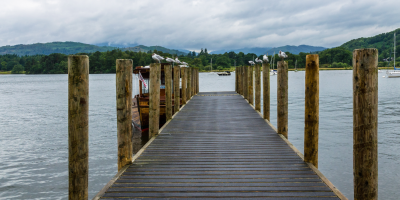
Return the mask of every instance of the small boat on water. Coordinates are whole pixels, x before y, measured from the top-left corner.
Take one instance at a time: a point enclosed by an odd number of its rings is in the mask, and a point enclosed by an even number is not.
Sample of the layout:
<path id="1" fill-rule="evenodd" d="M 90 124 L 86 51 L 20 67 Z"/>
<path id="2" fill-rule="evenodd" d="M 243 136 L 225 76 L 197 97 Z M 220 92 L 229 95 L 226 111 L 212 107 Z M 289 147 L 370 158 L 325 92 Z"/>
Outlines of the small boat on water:
<path id="1" fill-rule="evenodd" d="M 400 78 L 400 68 L 396 68 L 396 62 L 395 58 L 396 52 L 396 33 L 394 33 L 394 46 L 393 50 L 394 58 L 393 56 L 394 64 L 393 66 L 394 70 L 387 70 L 386 72 L 387 78 Z"/>
<path id="2" fill-rule="evenodd" d="M 228 71 L 224 71 L 226 72 L 221 72 L 217 74 L 220 76 L 229 76 L 232 74 Z"/>
<path id="3" fill-rule="evenodd" d="M 132 123 L 134 127 L 142 133 L 142 137 L 148 137 L 149 125 L 149 86 L 150 68 L 146 66 L 138 66 L 133 70 L 133 74 L 137 74 L 139 83 L 139 94 L 136 94 L 133 99 L 132 110 Z M 160 92 L 160 110 L 159 127 L 162 127 L 166 122 L 166 105 L 165 98 L 166 100 L 165 93 L 165 80 L 164 65 L 171 65 L 166 63 L 161 63 L 161 69 Z M 172 111 L 174 111 L 175 102 L 174 101 L 174 92 L 172 95 Z M 174 81 L 173 72 L 172 74 L 172 82 Z M 180 105 L 183 104 L 179 101 Z"/>

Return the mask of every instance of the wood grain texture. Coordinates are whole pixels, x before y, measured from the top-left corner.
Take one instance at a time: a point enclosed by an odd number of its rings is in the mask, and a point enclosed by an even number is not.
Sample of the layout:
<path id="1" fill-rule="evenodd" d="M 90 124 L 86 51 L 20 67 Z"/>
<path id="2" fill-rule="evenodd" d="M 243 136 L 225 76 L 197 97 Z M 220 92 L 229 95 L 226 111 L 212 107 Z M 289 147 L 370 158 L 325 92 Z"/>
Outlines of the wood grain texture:
<path id="1" fill-rule="evenodd" d="M 172 107 L 172 89 L 173 91 L 172 82 L 172 66 L 170 65 L 164 65 L 165 83 L 165 93 L 166 111 L 166 121 L 172 119 L 173 112 Z"/>
<path id="2" fill-rule="evenodd" d="M 154 63 L 150 64 L 150 74 L 149 95 L 149 138 L 150 138 L 158 134 L 159 128 L 159 123 L 160 101 L 160 88 L 161 68 L 161 64 L 157 63 Z"/>
<path id="3" fill-rule="evenodd" d="M 277 125 L 278 133 L 284 135 L 287 139 L 288 137 L 288 66 L 287 62 L 283 61 L 278 61 L 277 68 L 278 69 L 277 73 L 277 85 L 278 83 L 277 90 Z"/>
<path id="4" fill-rule="evenodd" d="M 193 68 L 188 67 L 187 70 L 187 100 L 190 100 L 192 96 L 192 71 L 191 69 Z"/>
<path id="5" fill-rule="evenodd" d="M 255 82 L 254 80 L 255 86 L 255 109 L 260 112 L 261 110 L 261 66 L 260 64 L 256 64 L 254 68 L 255 68 L 255 76 L 254 74 Z"/>
<path id="6" fill-rule="evenodd" d="M 251 105 L 254 105 L 254 87 L 253 83 L 254 79 L 253 81 L 254 73 L 254 66 L 250 65 L 248 68 L 249 72 L 248 70 L 248 100 Z"/>
<path id="7" fill-rule="evenodd" d="M 201 92 L 190 100 L 174 117 L 146 149 L 122 175 L 106 191 L 102 198 L 106 199 L 133 198 L 225 198 L 234 199 L 238 198 L 305 199 L 339 199 L 331 189 L 324 184 L 319 177 L 286 143 L 241 96 L 233 92 Z M 234 104 L 236 109 L 231 109 Z"/>
<path id="8" fill-rule="evenodd" d="M 263 118 L 269 121 L 270 121 L 270 64 L 268 63 L 264 63 L 264 61 L 262 65 L 263 73 L 262 71 L 263 77 Z"/>
<path id="9" fill-rule="evenodd" d="M 187 91 L 187 67 L 182 67 L 181 70 L 182 90 L 181 88 L 182 94 L 182 105 L 185 105 L 187 102 L 187 93 L 186 95 Z"/>
<path id="10" fill-rule="evenodd" d="M 199 89 L 200 77 L 199 69 L 197 69 L 197 90 L 196 94 L 200 93 L 199 92 Z"/>
<path id="11" fill-rule="evenodd" d="M 243 73 L 244 77 L 243 75 L 244 79 L 244 97 L 247 101 L 248 100 L 248 96 L 249 92 L 247 91 L 249 91 L 248 86 L 249 85 L 248 82 L 248 66 L 244 66 L 244 75 Z"/>
<path id="12" fill-rule="evenodd" d="M 88 120 L 89 98 L 89 57 L 85 55 L 70 55 L 68 58 L 68 151 L 69 161 L 68 165 L 69 175 L 69 200 L 82 199 L 88 199 L 88 150 L 89 152 L 88 143 Z"/>
<path id="13" fill-rule="evenodd" d="M 180 67 L 181 66 L 177 65 L 175 66 L 174 67 L 174 113 L 178 112 L 180 109 Z"/>
<path id="14" fill-rule="evenodd" d="M 313 164 L 318 169 L 318 155 L 319 123 L 319 57 L 316 53 L 312 55 L 307 55 L 306 58 L 305 86 L 305 116 L 304 139 L 304 157 L 305 161 Z"/>
<path id="15" fill-rule="evenodd" d="M 191 75 L 192 73 L 191 85 L 191 89 L 192 89 L 191 93 L 192 97 L 191 95 L 192 98 L 195 94 L 195 68 L 191 68 L 192 72 Z"/>
<path id="16" fill-rule="evenodd" d="M 238 67 L 235 67 L 235 92 L 238 92 L 238 72 L 237 74 L 238 70 Z"/>
<path id="17" fill-rule="evenodd" d="M 353 51 L 353 154 L 354 188 L 354 200 L 373 200 L 378 199 L 378 150 L 377 141 L 378 127 L 377 123 L 378 115 L 378 49 L 358 49 Z"/>
<path id="18" fill-rule="evenodd" d="M 117 125 L 117 130 L 118 152 L 118 171 L 126 165 L 131 164 L 132 160 L 132 126 L 131 124 L 132 114 L 131 110 L 132 106 L 132 79 L 133 61 L 129 59 L 116 59 L 116 91 Z"/>

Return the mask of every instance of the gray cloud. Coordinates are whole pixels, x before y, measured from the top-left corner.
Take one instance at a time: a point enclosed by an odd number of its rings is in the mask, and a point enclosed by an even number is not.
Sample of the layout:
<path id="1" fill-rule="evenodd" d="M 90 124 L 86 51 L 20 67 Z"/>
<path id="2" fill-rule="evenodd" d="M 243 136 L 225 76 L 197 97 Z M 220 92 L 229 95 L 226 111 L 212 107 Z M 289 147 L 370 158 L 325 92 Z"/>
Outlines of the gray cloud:
<path id="1" fill-rule="evenodd" d="M 305 44 L 317 46 L 333 47 L 355 38 L 372 36 L 381 33 L 391 31 L 400 27 L 400 22 L 395 8 L 400 8 L 400 1 L 392 0 L 388 1 L 356 0 L 351 1 L 343 0 L 334 1 L 316 0 L 308 0 L 264 1 L 260 0 L 248 1 L 235 0 L 225 1 L 184 0 L 168 1 L 155 0 L 151 1 L 121 0 L 116 1 L 96 0 L 85 1 L 71 0 L 66 1 L 56 0 L 16 0 L 3 3 L 0 9 L 0 46 L 9 45 L 59 41 L 76 41 L 86 43 L 137 43 L 145 45 L 158 45 L 174 48 L 199 49 L 199 48 L 218 49 L 250 47 L 268 47 Z"/>

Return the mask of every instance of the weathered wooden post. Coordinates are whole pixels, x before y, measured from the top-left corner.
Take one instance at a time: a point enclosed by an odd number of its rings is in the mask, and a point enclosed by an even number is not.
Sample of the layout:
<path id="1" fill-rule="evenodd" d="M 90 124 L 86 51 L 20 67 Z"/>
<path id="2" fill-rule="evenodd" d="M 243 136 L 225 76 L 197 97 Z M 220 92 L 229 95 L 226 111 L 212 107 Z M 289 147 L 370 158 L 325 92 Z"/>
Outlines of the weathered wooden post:
<path id="1" fill-rule="evenodd" d="M 187 96 L 186 92 L 188 91 L 186 91 L 187 85 L 187 67 L 182 67 L 181 70 L 181 76 L 182 82 L 181 80 L 182 88 L 182 105 L 185 105 L 187 101 Z"/>
<path id="2" fill-rule="evenodd" d="M 235 67 L 235 91 L 237 94 L 238 90 L 238 72 L 237 74 L 238 70 L 238 67 Z"/>
<path id="3" fill-rule="evenodd" d="M 174 113 L 177 113 L 180 109 L 180 67 L 179 65 L 175 65 L 174 68 Z"/>
<path id="4" fill-rule="evenodd" d="M 192 98 L 195 94 L 195 75 L 196 73 L 195 68 L 192 68 L 192 83 L 191 81 L 192 87 L 191 85 L 192 90 L 191 95 L 192 93 Z"/>
<path id="5" fill-rule="evenodd" d="M 317 53 L 313 55 L 307 55 L 306 58 L 305 88 L 305 116 L 304 139 L 304 158 L 305 162 L 312 163 L 318 169 L 318 150 L 319 128 L 319 57 Z"/>
<path id="6" fill-rule="evenodd" d="M 277 84 L 278 82 L 277 91 L 277 125 L 278 133 L 281 134 L 287 138 L 288 138 L 288 66 L 287 62 L 283 61 L 279 61 L 278 64 L 278 71 Z"/>
<path id="7" fill-rule="evenodd" d="M 166 111 L 166 121 L 172 119 L 172 112 L 173 114 L 172 105 L 172 66 L 170 65 L 164 65 L 165 83 L 165 93 Z"/>
<path id="8" fill-rule="evenodd" d="M 200 81 L 199 76 L 199 69 L 197 69 L 197 90 L 196 94 L 199 93 L 199 79 Z"/>
<path id="9" fill-rule="evenodd" d="M 129 59 L 116 59 L 116 90 L 117 124 L 117 129 L 118 151 L 118 171 L 126 165 L 132 163 L 132 79 L 133 61 Z"/>
<path id="10" fill-rule="evenodd" d="M 261 70 L 261 66 L 260 64 L 256 64 L 255 67 L 255 110 L 261 112 L 261 79 L 260 75 Z"/>
<path id="11" fill-rule="evenodd" d="M 88 153 L 89 149 L 88 144 L 88 120 L 89 98 L 89 57 L 85 55 L 70 55 L 68 58 L 68 140 L 69 168 L 69 200 L 82 199 L 88 199 Z"/>
<path id="12" fill-rule="evenodd" d="M 249 94 L 248 89 L 248 73 L 249 69 L 248 71 L 248 66 L 244 66 L 244 75 L 243 73 L 244 77 L 243 75 L 244 79 L 244 97 L 247 101 L 248 99 L 248 92 Z"/>
<path id="13" fill-rule="evenodd" d="M 263 71 L 263 118 L 268 120 L 269 122 L 270 120 L 270 67 L 269 63 L 265 62 L 264 61 L 262 65 Z"/>
<path id="14" fill-rule="evenodd" d="M 253 77 L 254 73 L 253 75 L 254 68 L 251 64 L 248 68 L 249 69 L 248 74 L 248 98 L 249 104 L 254 105 L 254 92 L 253 81 Z"/>
<path id="15" fill-rule="evenodd" d="M 160 102 L 160 84 L 161 68 L 161 64 L 157 63 L 154 63 L 150 64 L 150 76 L 149 97 L 149 138 L 150 138 L 158 134 L 159 130 L 159 124 Z"/>
<path id="16" fill-rule="evenodd" d="M 189 67 L 187 69 L 187 100 L 190 100 L 192 96 L 191 91 L 192 93 L 192 89 L 191 85 L 192 87 L 191 81 L 192 83 L 192 69 L 193 68 Z"/>
<path id="17" fill-rule="evenodd" d="M 237 81 L 238 79 L 237 88 L 238 86 L 237 93 L 240 94 L 241 94 L 241 76 L 240 78 L 241 73 L 240 70 L 241 72 L 241 67 L 237 67 L 237 72 L 236 70 L 237 76 Z"/>
<path id="18" fill-rule="evenodd" d="M 377 124 L 378 112 L 378 49 L 357 49 L 353 51 L 353 163 L 354 185 L 354 200 L 374 200 L 378 199 L 378 148 L 377 144 L 378 136 Z"/>

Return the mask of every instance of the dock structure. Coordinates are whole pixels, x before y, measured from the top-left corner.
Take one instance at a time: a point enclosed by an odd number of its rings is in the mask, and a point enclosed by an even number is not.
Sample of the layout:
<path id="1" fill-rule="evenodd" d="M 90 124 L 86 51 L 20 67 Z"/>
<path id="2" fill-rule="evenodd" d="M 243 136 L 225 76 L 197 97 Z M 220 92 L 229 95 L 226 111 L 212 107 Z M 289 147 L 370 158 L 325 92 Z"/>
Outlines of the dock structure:
<path id="1" fill-rule="evenodd" d="M 132 159 L 132 164 L 126 166 L 98 193 L 94 199 L 116 199 L 165 198 L 172 199 L 177 198 L 196 199 L 209 198 L 223 198 L 230 199 L 235 198 L 282 199 L 346 199 L 312 164 L 304 162 L 302 154 L 282 135 L 277 133 L 276 129 L 255 110 L 242 96 L 235 92 L 199 92 L 168 122 L 161 129 L 159 134 L 151 139 Z"/>

